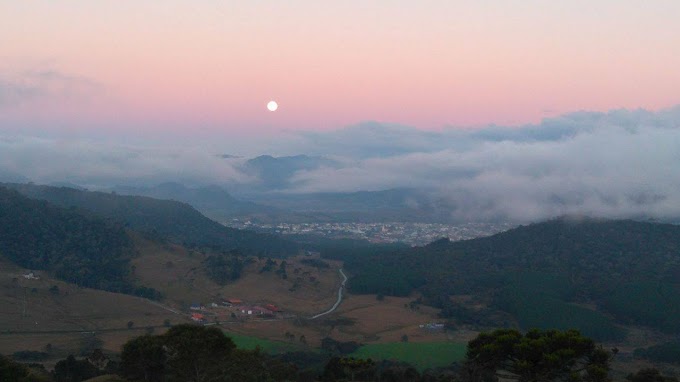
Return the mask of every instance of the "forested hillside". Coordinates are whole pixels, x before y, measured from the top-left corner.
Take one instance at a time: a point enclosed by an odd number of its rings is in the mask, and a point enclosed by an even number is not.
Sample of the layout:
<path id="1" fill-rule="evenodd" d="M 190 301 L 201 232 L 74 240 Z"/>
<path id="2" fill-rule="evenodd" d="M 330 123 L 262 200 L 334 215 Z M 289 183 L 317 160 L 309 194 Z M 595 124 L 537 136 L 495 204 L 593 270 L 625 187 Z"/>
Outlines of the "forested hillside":
<path id="1" fill-rule="evenodd" d="M 225 227 L 201 214 L 188 204 L 167 200 L 161 200 L 139 196 L 124 196 L 110 193 L 83 191 L 70 188 L 63 188 L 25 184 L 4 184 L 31 198 L 45 200 L 56 205 L 67 208 L 74 207 L 92 212 L 97 215 L 115 220 L 135 230 L 154 234 L 187 246 L 209 247 L 222 251 L 240 250 L 243 254 L 262 254 L 281 257 L 295 254 L 298 249 L 296 244 L 278 237 Z"/>
<path id="2" fill-rule="evenodd" d="M 459 242 L 439 241 L 422 248 L 360 257 L 336 256 L 345 258 L 348 270 L 353 274 L 348 288 L 355 293 L 378 293 L 390 295 L 406 295 L 417 289 L 423 293 L 428 303 L 442 308 L 444 315 L 482 321 L 495 310 L 509 314 L 523 327 L 578 327 L 596 338 L 620 338 L 622 334 L 609 317 L 573 303 L 592 303 L 614 316 L 616 322 L 647 325 L 671 333 L 680 333 L 680 226 L 630 221 L 617 221 L 586 219 L 575 220 L 565 218 L 521 227 L 489 237 Z M 449 296 L 470 294 L 488 299 L 490 311 L 471 312 L 463 305 L 455 303 Z"/>
<path id="3" fill-rule="evenodd" d="M 130 267 L 128 262 L 134 254 L 133 244 L 122 225 L 94 217 L 84 215 L 73 209 L 64 209 L 52 206 L 46 202 L 26 198 L 15 191 L 0 187 L 0 254 L 24 268 L 52 271 L 56 277 L 82 286 L 121 292 L 138 294 L 150 297 L 156 297 L 155 292 L 144 288 L 135 288 L 129 280 Z"/>

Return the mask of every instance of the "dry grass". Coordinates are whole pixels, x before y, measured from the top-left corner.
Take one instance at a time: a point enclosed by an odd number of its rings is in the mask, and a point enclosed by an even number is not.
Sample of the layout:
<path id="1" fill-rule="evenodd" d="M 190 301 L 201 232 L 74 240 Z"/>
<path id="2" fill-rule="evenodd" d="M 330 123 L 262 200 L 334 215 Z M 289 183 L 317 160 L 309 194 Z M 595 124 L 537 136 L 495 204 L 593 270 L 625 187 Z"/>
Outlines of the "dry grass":
<path id="1" fill-rule="evenodd" d="M 151 304 L 145 300 L 131 296 L 78 287 L 40 274 L 40 280 L 27 280 L 21 276 L 29 271 L 12 265 L 5 261 L 0 261 L 0 353 L 7 354 L 22 350 L 31 350 L 42 351 L 47 344 L 51 343 L 55 349 L 60 349 L 65 353 L 76 351 L 84 335 L 92 335 L 79 332 L 95 332 L 99 336 L 104 337 L 103 330 L 116 329 L 121 330 L 114 335 L 125 339 L 142 334 L 146 326 L 162 325 L 166 318 L 179 323 L 180 317 Z M 104 349 L 118 352 L 120 341 L 110 343 L 105 341 Z M 55 285 L 59 288 L 59 295 L 53 294 L 48 290 Z M 127 330 L 127 321 L 133 321 L 135 329 Z"/>
<path id="2" fill-rule="evenodd" d="M 274 304 L 288 312 L 301 317 L 307 317 L 328 309 L 335 301 L 341 278 L 337 271 L 342 263 L 329 261 L 331 269 L 319 269 L 299 263 L 304 257 L 286 258 L 288 279 L 284 280 L 272 272 L 259 273 L 266 260 L 262 259 L 248 266 L 239 280 L 225 286 L 220 286 L 209 280 L 204 271 L 202 262 L 206 255 L 176 246 L 162 246 L 137 237 L 136 242 L 143 255 L 134 261 L 137 276 L 142 284 L 156 288 L 167 296 L 167 304 L 183 309 L 194 303 L 208 304 L 226 298 L 239 298 L 250 304 Z M 414 299 L 390 297 L 378 302 L 375 295 L 359 296 L 347 295 L 336 313 L 314 321 L 288 319 L 275 321 L 263 321 L 249 320 L 224 324 L 225 330 L 242 335 L 247 335 L 279 341 L 285 340 L 284 333 L 294 333 L 297 339 L 303 334 L 310 346 L 319 346 L 321 339 L 329 335 L 340 340 L 355 340 L 361 342 L 398 342 L 405 333 L 413 341 L 439 341 L 448 339 L 443 332 L 431 332 L 421 329 L 419 325 L 437 320 L 436 309 L 423 306 L 417 311 L 403 307 Z M 338 316 L 354 320 L 354 325 L 339 325 L 333 322 Z M 297 278 L 299 286 L 296 290 L 290 291 Z M 317 281 L 310 281 L 312 277 Z"/>
<path id="3" fill-rule="evenodd" d="M 193 303 L 203 303 L 218 302 L 224 298 L 239 298 L 250 304 L 274 304 L 287 311 L 302 315 L 309 315 L 325 310 L 334 303 L 341 278 L 337 271 L 341 264 L 332 262 L 332 268 L 321 270 L 301 264 L 301 258 L 286 258 L 288 279 L 284 280 L 273 272 L 258 273 L 267 259 L 262 259 L 248 265 L 240 279 L 225 286 L 221 286 L 211 281 L 207 276 L 202 263 L 206 255 L 176 246 L 162 246 L 137 237 L 136 244 L 143 255 L 133 261 L 136 268 L 136 274 L 141 284 L 156 288 L 167 296 L 168 303 L 181 308 L 186 308 Z M 298 278 L 299 287 L 295 291 L 290 291 Z M 295 274 L 294 269 L 299 269 L 299 273 Z"/>
<path id="4" fill-rule="evenodd" d="M 332 333 L 333 338 L 347 338 L 362 342 L 399 342 L 403 335 L 407 335 L 412 342 L 441 341 L 446 339 L 446 335 L 442 332 L 433 332 L 422 329 L 419 325 L 438 321 L 437 310 L 423 305 L 417 311 L 404 306 L 410 303 L 414 298 L 387 297 L 382 301 L 378 301 L 375 295 L 349 295 L 338 310 L 337 315 L 354 320 L 355 324 L 350 326 L 343 326 L 335 329 Z"/>

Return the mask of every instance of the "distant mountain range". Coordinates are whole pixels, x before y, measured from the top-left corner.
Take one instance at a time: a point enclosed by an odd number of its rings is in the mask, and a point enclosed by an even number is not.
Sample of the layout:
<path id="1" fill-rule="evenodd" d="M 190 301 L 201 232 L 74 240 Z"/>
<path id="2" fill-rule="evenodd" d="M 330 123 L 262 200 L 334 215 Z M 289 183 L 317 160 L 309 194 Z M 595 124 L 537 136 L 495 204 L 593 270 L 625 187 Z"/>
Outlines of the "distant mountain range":
<path id="1" fill-rule="evenodd" d="M 169 182 L 153 187 L 142 187 L 120 186 L 115 187 L 110 190 L 122 195 L 132 195 L 145 196 L 158 199 L 173 200 L 189 204 L 207 216 L 217 220 L 223 221 L 233 217 L 271 215 L 280 215 L 285 212 L 272 207 L 260 205 L 253 202 L 244 201 L 236 199 L 223 188 L 215 185 L 191 188 L 178 183 Z"/>
<path id="2" fill-rule="evenodd" d="M 30 182 L 30 179 L 20 174 L 9 171 L 7 171 L 0 169 L 0 182 L 15 183 L 26 183 Z"/>
<path id="3" fill-rule="evenodd" d="M 205 215 L 215 220 L 224 222 L 234 218 L 251 220 L 263 223 L 278 222 L 389 222 L 393 221 L 428 222 L 451 222 L 450 209 L 441 202 L 432 198 L 424 192 L 413 189 L 400 189 L 370 192 L 297 194 L 282 192 L 252 193 L 246 196 L 252 201 L 245 201 L 234 197 L 222 187 L 216 185 L 191 188 L 178 183 L 165 183 L 154 187 L 140 187 L 118 186 L 110 190 L 122 195 L 136 195 L 168 200 L 174 200 L 189 204 Z"/>
<path id="4" fill-rule="evenodd" d="M 306 170 L 314 170 L 323 167 L 337 167 L 339 164 L 335 161 L 324 157 L 301 155 L 291 156 L 275 157 L 268 155 L 263 155 L 247 160 L 241 167 L 241 171 L 247 174 L 259 178 L 258 182 L 250 186 L 252 191 L 275 191 L 290 188 L 292 179 L 296 172 Z"/>

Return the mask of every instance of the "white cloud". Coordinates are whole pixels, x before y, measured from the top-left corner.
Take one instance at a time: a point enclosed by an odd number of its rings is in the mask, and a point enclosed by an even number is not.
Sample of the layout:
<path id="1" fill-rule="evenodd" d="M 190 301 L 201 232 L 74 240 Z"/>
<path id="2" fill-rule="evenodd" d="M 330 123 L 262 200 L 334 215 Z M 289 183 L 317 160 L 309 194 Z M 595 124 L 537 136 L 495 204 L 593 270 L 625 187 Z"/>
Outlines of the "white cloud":
<path id="1" fill-rule="evenodd" d="M 584 113 L 546 122 L 542 125 L 516 129 L 495 128 L 442 133 L 442 140 L 447 141 L 452 148 L 425 152 L 416 152 L 383 158 L 367 158 L 341 169 L 324 168 L 296 173 L 293 183 L 297 192 L 323 192 L 373 190 L 396 188 L 426 188 L 434 198 L 443 200 L 453 217 L 467 219 L 507 218 L 518 220 L 534 220 L 565 214 L 587 214 L 616 217 L 636 216 L 679 217 L 680 213 L 680 108 L 657 113 L 616 111 L 608 114 Z M 456 137 L 455 141 L 447 140 L 444 136 Z"/>
<path id="2" fill-rule="evenodd" d="M 23 136 L 19 137 L 0 137 L 0 169 L 8 173 L 21 174 L 38 183 L 45 183 L 66 181 L 89 187 L 104 187 L 120 184 L 154 184 L 170 180 L 194 184 L 238 182 L 247 182 L 252 180 L 234 168 L 233 161 L 225 160 L 199 147 L 160 147 L 138 145 L 133 146 L 86 140 L 61 140 Z"/>
<path id="3" fill-rule="evenodd" d="M 63 102 L 76 100 L 80 101 L 101 93 L 104 89 L 103 85 L 84 77 L 68 75 L 55 70 L 32 70 L 0 75 L 0 108 L 7 109 L 25 103 L 40 100 L 46 100 Z"/>
<path id="4" fill-rule="evenodd" d="M 680 107 L 657 112 L 617 110 L 607 113 L 574 113 L 547 120 L 537 125 L 475 129 L 447 129 L 437 132 L 426 132 L 403 126 L 386 126 L 375 123 L 364 124 L 332 132 L 294 133 L 269 145 L 258 144 L 270 153 L 321 155 L 332 157 L 341 165 L 296 172 L 291 179 L 288 193 L 373 191 L 397 188 L 415 188 L 425 190 L 431 199 L 431 205 L 446 211 L 455 219 L 476 220 L 502 218 L 523 221 L 542 219 L 564 214 L 585 214 L 614 217 L 680 217 Z M 209 144 L 188 141 L 177 145 L 115 144 L 100 140 L 69 139 L 65 140 L 17 136 L 0 136 L 0 173 L 20 174 L 40 183 L 66 181 L 82 185 L 103 187 L 119 184 L 155 184 L 167 181 L 176 181 L 188 184 L 249 184 L 258 182 L 238 171 L 239 165 L 246 159 L 222 159 L 217 154 L 234 153 L 221 148 L 218 140 Z"/>

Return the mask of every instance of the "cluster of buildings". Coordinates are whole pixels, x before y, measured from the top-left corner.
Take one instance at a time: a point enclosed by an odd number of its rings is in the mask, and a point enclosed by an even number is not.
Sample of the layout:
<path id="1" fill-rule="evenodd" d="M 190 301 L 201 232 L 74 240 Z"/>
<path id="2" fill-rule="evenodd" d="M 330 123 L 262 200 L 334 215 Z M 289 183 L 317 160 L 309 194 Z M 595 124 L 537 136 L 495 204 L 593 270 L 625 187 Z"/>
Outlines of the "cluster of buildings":
<path id="1" fill-rule="evenodd" d="M 246 220 L 233 219 L 225 224 L 231 227 L 284 235 L 291 234 L 310 234 L 330 238 L 341 238 L 362 239 L 377 243 L 387 243 L 400 242 L 412 245 L 424 245 L 442 238 L 448 238 L 453 241 L 469 239 L 490 235 L 510 229 L 514 226 L 509 223 L 468 223 L 454 224 L 398 222 L 384 223 L 291 223 L 259 224 Z"/>
<path id="2" fill-rule="evenodd" d="M 30 272 L 26 274 L 21 275 L 23 276 L 23 278 L 30 280 L 38 280 L 41 278 L 33 272 Z"/>
<path id="3" fill-rule="evenodd" d="M 191 319 L 198 323 L 206 323 L 211 320 L 219 322 L 233 320 L 236 318 L 257 317 L 264 318 L 274 318 L 279 314 L 283 314 L 283 310 L 273 304 L 255 305 L 247 304 L 240 299 L 234 298 L 224 300 L 220 303 L 213 302 L 208 307 L 198 303 L 190 305 Z"/>

